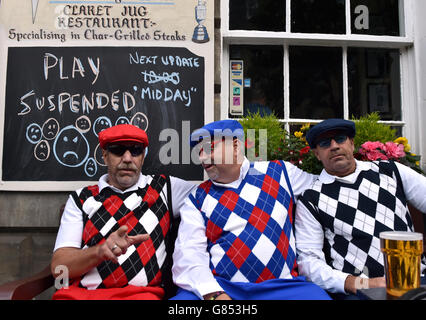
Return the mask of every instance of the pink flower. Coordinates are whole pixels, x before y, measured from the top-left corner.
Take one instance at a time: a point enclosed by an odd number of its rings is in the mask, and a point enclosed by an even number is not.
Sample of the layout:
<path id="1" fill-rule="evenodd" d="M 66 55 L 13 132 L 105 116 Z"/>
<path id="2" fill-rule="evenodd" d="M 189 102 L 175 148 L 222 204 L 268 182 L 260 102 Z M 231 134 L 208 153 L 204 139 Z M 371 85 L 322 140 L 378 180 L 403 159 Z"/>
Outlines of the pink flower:
<path id="1" fill-rule="evenodd" d="M 406 155 L 404 151 L 404 145 L 402 144 L 397 144 L 393 142 L 386 142 L 384 147 L 383 148 L 383 149 L 388 157 L 391 159 L 398 159 L 403 157 Z"/>
<path id="2" fill-rule="evenodd" d="M 382 150 L 384 146 L 382 142 L 376 141 L 374 142 L 368 141 L 361 145 L 361 149 L 362 148 L 366 150 L 366 152 L 369 152 L 378 149 Z"/>
<path id="3" fill-rule="evenodd" d="M 378 141 L 373 142 L 369 141 L 368 141 L 363 144 L 362 144 L 360 149 L 359 152 L 364 160 L 374 161 L 379 160 L 388 160 L 388 158 L 385 154 L 384 148 L 385 146 L 384 144 Z"/>
<path id="4" fill-rule="evenodd" d="M 377 150 L 373 150 L 369 152 L 368 152 L 365 154 L 367 158 L 369 161 L 384 160 L 388 160 L 387 156 L 381 152 Z"/>

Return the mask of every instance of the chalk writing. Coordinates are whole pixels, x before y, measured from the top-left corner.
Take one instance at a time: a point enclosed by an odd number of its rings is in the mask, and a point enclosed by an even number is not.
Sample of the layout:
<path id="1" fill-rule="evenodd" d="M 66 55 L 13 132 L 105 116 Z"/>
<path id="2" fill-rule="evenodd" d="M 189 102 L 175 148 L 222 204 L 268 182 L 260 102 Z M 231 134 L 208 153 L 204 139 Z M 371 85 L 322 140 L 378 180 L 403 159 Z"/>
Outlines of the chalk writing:
<path id="1" fill-rule="evenodd" d="M 6 154 L 3 169 L 6 174 L 6 180 L 36 179 L 49 180 L 51 175 L 58 179 L 62 179 L 61 174 L 72 180 L 96 179 L 106 170 L 98 140 L 99 132 L 116 124 L 130 123 L 144 130 L 153 138 L 153 148 L 145 161 L 147 166 L 159 166 L 158 152 L 161 145 L 155 142 L 155 138 L 163 128 L 175 128 L 184 120 L 192 120 L 195 128 L 203 126 L 203 118 L 204 60 L 183 48 L 64 47 L 60 48 L 24 47 L 26 48 L 9 48 L 6 96 L 5 129 L 8 133 L 4 148 L 12 151 Z M 23 148 L 32 152 L 27 156 L 18 156 L 11 145 L 22 142 L 10 138 L 24 136 Z M 15 166 L 37 169 L 21 173 Z M 73 171 L 58 170 L 62 167 Z"/>
<path id="2" fill-rule="evenodd" d="M 69 76 L 71 76 L 73 79 L 79 76 L 83 79 L 86 75 L 86 70 L 83 65 L 82 59 L 75 57 L 72 58 L 72 69 L 70 75 L 66 75 L 64 75 L 64 61 L 62 55 L 59 59 L 54 55 L 50 53 L 45 53 L 43 61 L 43 67 L 45 80 L 48 80 L 49 76 L 49 69 L 57 69 L 59 78 L 60 80 L 69 79 Z M 93 74 L 93 79 L 91 83 L 93 85 L 97 80 L 99 75 L 100 69 L 100 61 L 99 57 L 95 57 L 96 64 L 91 56 L 87 58 L 88 65 Z M 56 68 L 58 64 L 58 60 L 60 65 Z"/>

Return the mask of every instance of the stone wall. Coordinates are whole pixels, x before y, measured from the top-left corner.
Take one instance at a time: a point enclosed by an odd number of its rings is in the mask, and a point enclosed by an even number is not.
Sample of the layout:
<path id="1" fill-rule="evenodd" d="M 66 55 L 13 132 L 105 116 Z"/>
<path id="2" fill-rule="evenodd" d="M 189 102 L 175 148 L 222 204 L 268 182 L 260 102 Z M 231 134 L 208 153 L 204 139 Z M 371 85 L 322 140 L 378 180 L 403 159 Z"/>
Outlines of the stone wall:
<path id="1" fill-rule="evenodd" d="M 24 192 L 0 192 L 0 284 L 19 279 L 32 275 L 40 271 L 50 263 L 51 256 L 54 245 L 59 224 L 61 206 L 68 200 L 68 193 Z M 48 299 L 53 291 L 49 291 L 37 298 Z"/>
<path id="2" fill-rule="evenodd" d="M 59 212 L 62 205 L 66 203 L 69 193 L 65 192 L 0 192 L 0 284 L 30 276 L 40 271 L 50 263 L 51 256 L 55 241 L 60 219 Z M 215 95 L 211 105 L 215 108 L 214 120 L 220 120 L 220 63 L 221 49 L 220 24 L 220 0 L 215 0 L 215 34 L 214 38 L 215 44 Z M 54 290 L 52 289 L 37 297 L 39 299 L 49 299 Z"/>

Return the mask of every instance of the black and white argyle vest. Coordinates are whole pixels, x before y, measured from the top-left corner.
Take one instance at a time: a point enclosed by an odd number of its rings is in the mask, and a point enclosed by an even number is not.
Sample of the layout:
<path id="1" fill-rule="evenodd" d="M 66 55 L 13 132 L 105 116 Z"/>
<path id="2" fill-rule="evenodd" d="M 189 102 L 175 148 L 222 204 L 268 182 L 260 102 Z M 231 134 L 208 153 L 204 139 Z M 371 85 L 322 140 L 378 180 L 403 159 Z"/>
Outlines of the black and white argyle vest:
<path id="1" fill-rule="evenodd" d="M 144 286 L 162 286 L 162 276 L 165 272 L 165 268 L 170 268 L 169 258 L 170 254 L 168 238 L 172 219 L 170 196 L 170 181 L 168 177 L 163 175 L 147 176 L 148 180 L 146 186 L 135 191 L 124 193 L 118 193 L 107 187 L 100 191 L 97 185 L 77 190 L 73 195 L 75 201 L 82 211 L 84 224 L 83 228 L 82 245 L 83 249 L 96 245 L 105 241 L 109 235 L 123 225 L 128 225 L 128 235 L 149 233 L 150 239 L 142 243 L 131 245 L 125 254 L 120 256 L 117 263 L 108 260 L 103 262 L 76 281 L 72 284 L 89 289 L 112 288 L 119 288 L 127 285 Z"/>
<path id="2" fill-rule="evenodd" d="M 369 162 L 370 170 L 361 171 L 354 184 L 347 183 L 336 180 L 332 183 L 326 184 L 317 180 L 311 189 L 306 190 L 304 194 L 299 199 L 322 226 L 325 236 L 323 249 L 328 264 L 338 270 L 355 275 L 363 274 L 369 277 L 379 277 L 384 276 L 384 261 L 380 246 L 379 234 L 383 231 L 413 231 L 413 225 L 409 211 L 400 175 L 396 165 L 390 161 L 382 161 L 378 162 Z"/>

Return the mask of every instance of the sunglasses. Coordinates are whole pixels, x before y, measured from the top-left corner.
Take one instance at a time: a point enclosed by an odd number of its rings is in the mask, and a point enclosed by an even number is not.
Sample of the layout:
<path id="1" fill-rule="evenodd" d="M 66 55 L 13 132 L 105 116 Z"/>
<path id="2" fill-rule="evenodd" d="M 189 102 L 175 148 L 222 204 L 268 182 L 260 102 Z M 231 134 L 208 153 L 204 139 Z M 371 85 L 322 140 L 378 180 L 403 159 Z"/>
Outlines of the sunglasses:
<path id="1" fill-rule="evenodd" d="M 322 148 L 326 148 L 330 147 L 332 139 L 333 140 L 338 144 L 341 144 L 345 142 L 348 138 L 348 136 L 343 134 L 340 134 L 333 137 L 324 138 L 318 141 L 317 144 L 318 146 Z"/>
<path id="2" fill-rule="evenodd" d="M 144 146 L 140 145 L 128 145 L 130 146 L 124 145 L 111 145 L 107 147 L 107 150 L 115 155 L 120 156 L 122 156 L 128 149 L 131 154 L 134 157 L 140 156 L 144 151 Z"/>

